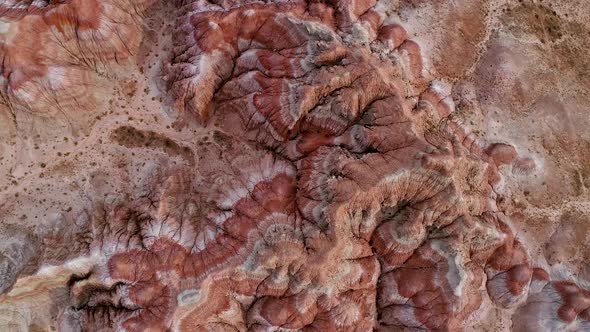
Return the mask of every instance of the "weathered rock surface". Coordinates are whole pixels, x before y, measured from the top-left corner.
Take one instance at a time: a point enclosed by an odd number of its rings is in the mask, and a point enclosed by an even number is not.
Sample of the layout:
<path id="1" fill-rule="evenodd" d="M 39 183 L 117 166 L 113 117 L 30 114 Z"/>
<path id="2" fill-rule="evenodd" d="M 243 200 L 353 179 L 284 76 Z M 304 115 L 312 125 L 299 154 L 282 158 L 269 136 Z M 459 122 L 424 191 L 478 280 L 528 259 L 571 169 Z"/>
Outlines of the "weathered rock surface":
<path id="1" fill-rule="evenodd" d="M 588 244 L 590 164 L 588 73 L 580 56 L 588 43 L 590 7 L 572 0 L 553 6 L 524 1 L 398 1 L 354 0 L 330 1 L 68 1 L 0 1 L 1 113 L 9 121 L 1 128 L 0 165 L 6 176 L 0 196 L 0 330 L 21 331 L 583 331 L 590 328 L 590 277 Z"/>

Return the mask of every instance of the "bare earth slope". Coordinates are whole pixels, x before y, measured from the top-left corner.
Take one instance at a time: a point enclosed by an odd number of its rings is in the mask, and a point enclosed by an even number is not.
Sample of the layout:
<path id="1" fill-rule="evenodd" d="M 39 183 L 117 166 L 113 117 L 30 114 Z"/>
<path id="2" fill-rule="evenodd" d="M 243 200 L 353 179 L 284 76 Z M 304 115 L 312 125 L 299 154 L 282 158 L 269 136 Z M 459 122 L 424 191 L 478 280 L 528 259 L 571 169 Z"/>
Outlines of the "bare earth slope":
<path id="1" fill-rule="evenodd" d="M 0 331 L 590 331 L 590 57 L 590 5 L 580 0 L 554 2 L 521 0 L 343 0 L 277 1 L 221 0 L 74 0 L 48 1 L 0 0 Z"/>

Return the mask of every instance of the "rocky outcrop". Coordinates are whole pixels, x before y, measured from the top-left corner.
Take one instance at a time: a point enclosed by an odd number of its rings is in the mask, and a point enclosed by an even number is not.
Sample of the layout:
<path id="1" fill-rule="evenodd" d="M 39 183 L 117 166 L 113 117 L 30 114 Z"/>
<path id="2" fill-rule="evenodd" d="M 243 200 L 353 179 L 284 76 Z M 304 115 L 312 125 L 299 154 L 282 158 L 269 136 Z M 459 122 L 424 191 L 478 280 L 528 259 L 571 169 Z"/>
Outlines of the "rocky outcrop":
<path id="1" fill-rule="evenodd" d="M 138 159 L 134 152 L 147 149 L 154 168 L 139 172 L 146 162 L 133 164 L 130 171 L 85 180 L 75 190 L 84 198 L 79 206 L 66 212 L 75 224 L 50 232 L 36 232 L 42 244 L 21 254 L 28 260 L 41 256 L 29 270 L 6 262 L 9 278 L 1 284 L 0 314 L 17 307 L 24 313 L 21 318 L 11 315 L 0 325 L 26 327 L 48 325 L 63 331 L 418 331 L 458 331 L 480 324 L 492 310 L 513 316 L 513 328 L 519 331 L 587 329 L 590 297 L 582 279 L 558 276 L 529 248 L 521 227 L 506 169 L 524 177 L 533 176 L 538 163 L 515 144 L 480 138 L 465 122 L 464 113 L 475 108 L 473 99 L 458 96 L 453 70 L 462 75 L 471 70 L 454 59 L 447 69 L 436 59 L 436 71 L 412 33 L 391 18 L 393 9 L 409 6 L 378 1 L 175 1 L 162 6 L 164 19 L 175 18 L 171 39 L 156 56 L 159 77 L 147 78 L 162 83 L 163 103 L 176 122 L 165 131 L 172 136 L 172 128 L 189 136 L 175 140 L 142 123 L 141 129 L 113 122 L 106 136 L 116 148 L 118 169 L 125 169 L 125 158 Z M 131 57 L 139 47 L 140 31 L 106 13 L 130 19 L 134 15 L 116 1 L 65 2 L 0 5 L 0 12 L 10 20 L 4 38 L 3 84 L 10 98 L 36 98 L 28 84 L 55 80 L 55 69 L 69 79 L 99 67 L 79 69 L 81 64 L 107 64 Z M 50 310 L 53 322 L 36 312 L 28 297 L 55 304 Z M 47 41 L 48 36 L 66 36 L 69 30 L 76 31 L 73 41 Z M 64 93 L 74 88 L 60 80 L 55 90 Z M 110 192 L 97 190 L 109 179 L 116 184 Z M 58 62 L 65 56 L 76 56 L 84 63 Z M 32 33 L 34 26 L 38 40 L 13 37 Z M 462 11 L 458 26 L 470 26 Z M 483 34 L 479 27 L 464 38 Z M 138 183 L 131 181 L 134 167 Z M 73 42 L 79 49 L 67 52 Z"/>
<path id="2" fill-rule="evenodd" d="M 147 1 L 134 1 L 118 0 L 105 2 L 95 0 L 87 1 L 6 1 L 0 4 L 0 53 L 1 57 L 0 76 L 0 103 L 9 109 L 15 122 L 19 112 L 47 113 L 53 117 L 58 112 L 66 112 L 74 108 L 87 107 L 96 84 L 91 75 L 109 76 L 110 63 L 119 63 L 136 54 L 141 39 L 140 14 Z"/>

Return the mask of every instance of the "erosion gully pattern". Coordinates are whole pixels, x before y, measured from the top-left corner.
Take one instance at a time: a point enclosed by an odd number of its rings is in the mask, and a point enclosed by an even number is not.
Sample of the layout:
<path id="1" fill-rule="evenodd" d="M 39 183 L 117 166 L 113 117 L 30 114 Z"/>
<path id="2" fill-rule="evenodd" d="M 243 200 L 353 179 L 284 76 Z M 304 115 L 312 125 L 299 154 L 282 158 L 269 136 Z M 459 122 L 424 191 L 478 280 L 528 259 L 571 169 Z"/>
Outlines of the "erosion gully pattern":
<path id="1" fill-rule="evenodd" d="M 54 280 L 38 272 L 27 277 L 32 288 L 53 289 L 44 301 L 52 301 L 50 324 L 63 331 L 459 331 L 475 324 L 491 308 L 513 311 L 513 329 L 533 331 L 590 330 L 590 292 L 570 280 L 555 280 L 532 260 L 502 207 L 509 195 L 498 167 L 512 165 L 530 174 L 535 162 L 520 156 L 512 145 L 501 143 L 483 144 L 453 117 L 456 111 L 449 84 L 429 72 L 420 48 L 400 24 L 388 22 L 382 3 L 368 0 L 317 1 L 184 1 L 170 2 L 175 19 L 169 44 L 170 54 L 160 59 L 159 79 L 170 108 L 179 118 L 178 125 L 188 122 L 217 126 L 212 137 L 192 151 L 152 134 L 121 126 L 110 137 L 116 140 L 131 132 L 135 138 L 122 144 L 140 146 L 153 142 L 188 158 L 197 156 L 202 162 L 162 167 L 136 197 L 108 202 L 93 196 L 85 206 L 87 222 L 64 240 L 69 254 L 50 261 L 71 271 Z M 0 18 L 15 21 L 6 29 L 18 29 L 18 34 L 2 39 L 2 89 L 6 104 L 31 107 L 45 102 L 40 95 L 50 90 L 60 103 L 83 100 L 84 89 L 70 88 L 90 81 L 84 76 L 135 55 L 140 43 L 141 25 L 133 23 L 133 15 L 153 6 L 153 2 L 81 1 L 8 1 L 0 3 Z M 4 310 L 4 322 L 17 331 L 30 330 L 40 320 L 32 312 L 26 317 Z M 13 286 L 19 270 L 15 272 L 0 302 L 17 310 L 27 284 Z M 62 233 L 44 238 L 44 246 L 64 242 Z M 50 35 L 65 38 L 49 42 Z"/>

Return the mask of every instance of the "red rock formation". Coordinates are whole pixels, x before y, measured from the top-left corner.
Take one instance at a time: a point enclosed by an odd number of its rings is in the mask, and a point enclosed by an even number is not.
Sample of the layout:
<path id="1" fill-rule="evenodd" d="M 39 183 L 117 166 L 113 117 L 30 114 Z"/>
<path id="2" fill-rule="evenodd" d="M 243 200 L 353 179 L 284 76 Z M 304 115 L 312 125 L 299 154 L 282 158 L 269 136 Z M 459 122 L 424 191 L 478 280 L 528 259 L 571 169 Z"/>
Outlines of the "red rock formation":
<path id="1" fill-rule="evenodd" d="M 582 288 L 572 281 L 559 280 L 555 281 L 549 281 L 546 271 L 538 272 L 539 278 L 543 285 L 539 292 L 530 295 L 526 302 L 516 313 L 515 328 L 520 331 L 528 331 L 549 330 L 553 331 L 570 329 L 583 331 L 590 327 L 590 292 L 586 289 Z"/>
<path id="2" fill-rule="evenodd" d="M 20 1 L 0 4 L 0 16 L 2 27 L 0 31 L 0 53 L 1 57 L 0 76 L 0 88 L 2 92 L 2 103 L 14 108 L 13 113 L 21 106 L 29 111 L 42 112 L 55 107 L 62 110 L 87 100 L 87 96 L 90 92 L 89 87 L 93 85 L 89 75 L 93 72 L 108 76 L 108 64 L 124 60 L 135 52 L 139 44 L 140 38 L 137 21 L 132 15 L 138 13 L 147 1 L 135 1 L 117 0 L 105 2 L 94 0 L 87 1 L 73 0 L 71 1 L 46 2 L 40 1 Z"/>
<path id="3" fill-rule="evenodd" d="M 96 259 L 88 274 L 71 276 L 66 290 L 72 304 L 58 316 L 61 326 L 83 330 L 166 331 L 278 331 L 289 330 L 316 331 L 458 331 L 473 324 L 490 306 L 515 309 L 522 330 L 588 328 L 590 292 L 570 281 L 551 281 L 547 271 L 534 267 L 533 260 L 501 205 L 506 197 L 498 195 L 502 165 L 531 170 L 535 163 L 518 155 L 514 146 L 502 143 L 483 144 L 457 118 L 451 86 L 430 76 L 419 46 L 400 24 L 386 23 L 385 14 L 374 1 L 349 0 L 300 2 L 175 1 L 172 6 L 178 16 L 171 56 L 163 61 L 163 77 L 173 110 L 188 122 L 193 114 L 211 131 L 211 141 L 196 149 L 199 165 L 168 167 L 148 183 L 145 194 L 114 199 L 93 197 L 87 207 L 90 220 L 83 254 Z M 88 61 L 106 63 L 131 54 L 124 42 L 137 40 L 132 31 L 118 26 L 108 33 L 103 30 L 106 2 L 71 1 L 39 8 L 32 6 L 4 11 L 22 35 L 25 21 L 42 32 L 34 39 L 5 40 L 4 85 L 14 93 L 30 82 L 49 78 L 54 65 L 37 57 L 54 51 L 44 40 L 50 32 L 73 28 L 94 37 L 79 50 L 95 49 Z"/>
<path id="4" fill-rule="evenodd" d="M 506 144 L 498 143 L 499 144 L 494 144 L 489 147 L 486 152 L 494 162 L 498 166 L 511 163 L 517 158 L 517 153 L 514 147 Z"/>
<path id="5" fill-rule="evenodd" d="M 191 186 L 180 176 L 170 178 L 156 215 L 146 219 L 136 234 L 141 234 L 141 242 L 113 252 L 108 264 L 108 278 L 129 286 L 127 299 L 134 308 L 151 308 L 138 315 L 131 311 L 116 322 L 131 331 L 161 324 L 191 330 L 226 326 L 234 329 L 269 330 L 278 328 L 316 330 L 419 328 L 457 330 L 480 308 L 487 293 L 496 304 L 509 307 L 526 295 L 532 272 L 527 255 L 495 206 L 496 165 L 507 159 L 499 147 L 486 152 L 459 125 L 433 126 L 432 121 L 444 121 L 454 112 L 454 105 L 441 83 L 424 84 L 419 48 L 398 25 L 380 27 L 379 13 L 369 12 L 358 18 L 371 5 L 345 2 L 308 10 L 304 3 L 231 5 L 225 12 L 192 3 L 178 26 L 172 63 L 166 68 L 166 79 L 177 109 L 195 113 L 203 121 L 219 122 L 234 142 L 242 134 L 272 151 L 231 166 L 233 176 L 221 178 L 209 212 L 192 217 L 176 216 L 178 197 Z M 357 41 L 341 37 L 337 31 L 351 32 L 356 24 L 364 24 L 374 48 L 383 47 L 392 58 L 379 59 Z M 409 97 L 416 90 L 421 95 L 417 103 Z M 120 246 L 103 234 L 102 241 Z"/>
<path id="6" fill-rule="evenodd" d="M 486 273 L 488 277 L 487 289 L 491 299 L 496 303 L 504 307 L 508 307 L 516 305 L 521 299 L 527 295 L 528 288 L 532 278 L 533 270 L 528 260 L 528 256 L 524 248 L 520 242 L 516 240 L 507 225 L 500 224 L 506 237 L 503 244 L 492 254 L 486 265 Z"/>
<path id="7" fill-rule="evenodd" d="M 440 83 L 424 84 L 419 49 L 398 25 L 381 27 L 377 12 L 364 15 L 369 38 L 377 38 L 372 47 L 384 47 L 393 58 L 378 59 L 367 48 L 336 33 L 352 29 L 364 5 L 341 3 L 331 9 L 327 4 L 320 14 L 298 2 L 286 4 L 233 4 L 228 11 L 216 11 L 195 3 L 178 27 L 173 58 L 165 77 L 178 110 L 196 113 L 204 122 L 210 119 L 231 134 L 228 145 L 236 146 L 241 135 L 271 150 L 229 165 L 229 178 L 220 168 L 207 176 L 219 179 L 210 195 L 212 201 L 193 204 L 211 206 L 195 216 L 177 215 L 179 197 L 191 187 L 185 176 L 175 175 L 168 180 L 157 208 L 138 230 L 141 242 L 119 249 L 119 242 L 101 234 L 102 242 L 116 248 L 109 259 L 107 277 L 128 286 L 131 308 L 151 308 L 138 315 L 131 311 L 114 321 L 130 331 L 159 324 L 190 330 L 224 327 L 236 329 L 269 330 L 278 328 L 316 330 L 419 328 L 458 330 L 480 307 L 487 293 L 499 305 L 510 306 L 525 294 L 531 277 L 527 256 L 496 208 L 493 187 L 498 180 L 494 149 L 487 155 L 460 125 L 432 126 L 432 120 L 441 121 L 453 114 L 454 106 Z M 417 103 L 409 97 L 414 90 L 421 93 Z M 324 15 L 335 12 L 333 22 Z M 403 63 L 391 61 L 401 55 Z"/>
<path id="8" fill-rule="evenodd" d="M 344 123 L 353 119 L 374 100 L 392 94 L 393 83 L 374 78 L 379 75 L 393 75 L 395 69 L 390 66 L 383 66 L 365 52 L 355 52 L 344 45 L 343 41 L 323 15 L 313 10 L 307 11 L 304 2 L 263 6 L 256 4 L 241 6 L 225 12 L 211 11 L 198 6 L 183 18 L 176 34 L 174 55 L 164 77 L 176 101 L 175 105 L 178 109 L 193 112 L 203 120 L 208 120 L 214 100 L 218 109 L 238 113 L 247 129 L 264 130 L 275 139 L 283 139 L 291 137 L 298 127 L 318 127 L 335 134 L 344 130 L 348 126 Z M 411 63 L 412 72 L 418 70 Z M 355 16 L 348 12 L 345 17 Z"/>

